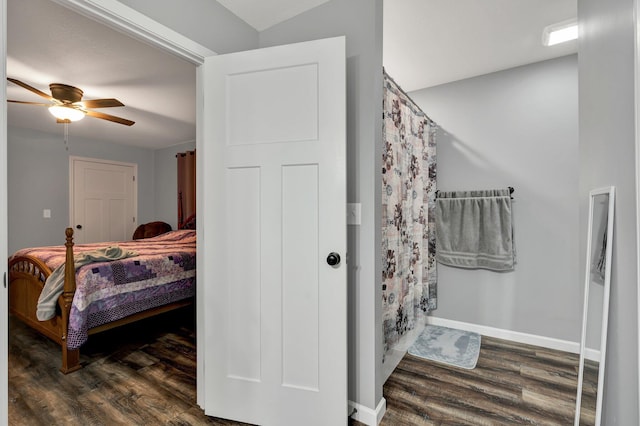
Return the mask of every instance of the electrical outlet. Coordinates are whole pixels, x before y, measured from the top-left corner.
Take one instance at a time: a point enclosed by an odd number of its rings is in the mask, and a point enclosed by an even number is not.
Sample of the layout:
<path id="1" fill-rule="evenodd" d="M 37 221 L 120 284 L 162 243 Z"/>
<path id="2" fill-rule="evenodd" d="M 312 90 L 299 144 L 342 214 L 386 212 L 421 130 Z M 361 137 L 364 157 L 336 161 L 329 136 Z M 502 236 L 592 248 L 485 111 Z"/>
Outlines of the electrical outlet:
<path id="1" fill-rule="evenodd" d="M 44 209 L 43 212 L 43 218 L 51 218 L 51 210 L 49 209 Z"/>

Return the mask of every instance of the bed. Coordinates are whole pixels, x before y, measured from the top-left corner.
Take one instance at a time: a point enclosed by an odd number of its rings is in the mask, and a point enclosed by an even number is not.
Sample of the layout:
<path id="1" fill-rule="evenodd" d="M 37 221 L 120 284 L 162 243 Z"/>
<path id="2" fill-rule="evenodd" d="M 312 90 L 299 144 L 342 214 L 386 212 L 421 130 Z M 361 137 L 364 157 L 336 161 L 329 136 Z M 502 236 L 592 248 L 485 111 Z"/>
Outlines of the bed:
<path id="1" fill-rule="evenodd" d="M 90 335 L 145 318 L 190 305 L 193 301 L 195 293 L 196 257 L 196 230 L 176 230 L 155 237 L 128 241 L 73 245 L 73 229 L 66 228 L 66 245 L 21 249 L 9 258 L 9 310 L 11 314 L 59 344 L 62 350 L 62 365 L 60 370 L 66 374 L 81 368 L 79 349 Z M 110 253 L 114 248 L 126 253 L 115 260 L 86 261 L 101 258 L 94 253 Z M 50 284 L 45 285 L 48 277 L 59 275 L 61 292 L 59 296 L 51 292 Z M 43 308 L 43 303 L 37 304 L 41 295 L 51 294 L 52 303 L 49 310 Z M 46 310 L 51 319 L 39 320 Z"/>

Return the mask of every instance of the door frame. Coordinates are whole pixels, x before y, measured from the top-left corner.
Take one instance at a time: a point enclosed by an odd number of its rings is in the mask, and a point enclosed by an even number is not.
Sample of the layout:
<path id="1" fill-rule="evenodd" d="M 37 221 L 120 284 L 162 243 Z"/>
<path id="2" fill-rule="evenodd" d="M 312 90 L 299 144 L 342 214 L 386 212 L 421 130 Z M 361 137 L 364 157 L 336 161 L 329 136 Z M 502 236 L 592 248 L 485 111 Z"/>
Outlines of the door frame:
<path id="1" fill-rule="evenodd" d="M 634 86 L 635 126 L 635 174 L 636 204 L 636 284 L 635 282 L 637 296 L 636 307 L 638 342 L 637 340 L 638 362 L 638 374 L 637 378 L 638 384 L 638 415 L 640 419 L 640 0 L 634 0 L 633 4 L 634 20 L 634 78 L 635 82 Z"/>
<path id="2" fill-rule="evenodd" d="M 4 280 L 0 297 L 0 311 L 2 315 L 0 323 L 0 424 L 8 424 L 8 296 L 8 292 L 6 283 L 8 271 L 7 262 L 1 262 L 0 273 Z M 0 258 L 8 259 L 8 220 L 7 209 L 8 199 L 7 195 L 8 191 L 7 178 L 7 111 L 6 90 L 0 90 L 0 168 L 5 171 L 0 180 L 0 238 L 4 243 L 0 245 Z M 1 55 L 0 78 L 6 82 L 7 22 L 7 0 L 0 0 L 0 47 Z"/>
<path id="3" fill-rule="evenodd" d="M 118 30 L 131 37 L 152 45 L 198 66 L 204 63 L 204 57 L 216 55 L 216 53 L 207 48 L 141 13 L 115 0 L 51 0 L 80 14 L 96 21 L 100 22 L 109 27 Z"/>
<path id="4" fill-rule="evenodd" d="M 136 39 L 161 49 L 177 57 L 196 65 L 196 149 L 204 153 L 202 125 L 203 121 L 203 98 L 201 70 L 205 57 L 217 55 L 217 53 L 209 49 L 116 0 L 51 0 L 67 8 Z M 8 369 L 7 359 L 8 345 L 5 338 L 0 344 L 2 352 L 0 360 L 3 375 L 2 379 L 3 387 L 0 415 L 4 409 L 4 415 L 0 416 L 0 424 L 6 423 L 8 410 Z M 2 135 L 0 141 L 0 165 L 6 162 L 7 142 L 6 119 L 6 91 L 1 91 L 0 102 L 0 131 Z M 2 67 L 3 79 L 6 79 L 6 8 L 7 0 L 0 0 L 0 23 L 2 30 L 0 40 L 4 45 L 2 59 L 4 66 Z M 201 216 L 202 184 L 201 170 L 204 170 L 200 154 L 196 160 L 196 184 L 197 192 L 196 215 Z M 200 237 L 197 241 L 197 263 L 203 264 L 205 253 L 204 241 Z M 204 405 L 204 380 L 197 380 L 197 405 Z M 202 298 L 196 298 L 197 322 L 202 323 L 204 308 Z M 197 292 L 201 292 L 205 281 L 202 272 L 197 270 Z M 0 306 L 8 316 L 7 306 L 8 294 L 5 290 L 0 301 Z M 200 361 L 197 364 L 197 378 L 204 378 L 204 362 Z M 6 209 L 0 209 L 0 223 L 4 223 L 6 228 L 7 220 Z M 197 358 L 203 361 L 202 345 L 197 345 Z M 6 205 L 6 183 L 0 190 L 0 197 L 4 197 Z M 0 248 L 0 256 L 7 258 L 6 245 Z M 202 326 L 197 329 L 197 340 L 202 337 Z M 201 224 L 197 222 L 197 231 L 202 234 Z M 5 265 L 0 272 L 7 270 Z"/>

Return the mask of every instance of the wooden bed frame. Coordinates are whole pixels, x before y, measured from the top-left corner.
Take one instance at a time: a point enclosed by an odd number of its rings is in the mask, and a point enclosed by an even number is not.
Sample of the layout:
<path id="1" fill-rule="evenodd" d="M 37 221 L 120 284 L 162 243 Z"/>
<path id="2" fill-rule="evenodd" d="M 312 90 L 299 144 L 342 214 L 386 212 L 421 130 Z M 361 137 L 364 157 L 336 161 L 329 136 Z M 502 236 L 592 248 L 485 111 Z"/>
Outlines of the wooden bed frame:
<path id="1" fill-rule="evenodd" d="M 62 347 L 62 365 L 60 371 L 66 375 L 81 368 L 80 361 L 79 349 L 69 350 L 66 344 L 70 313 L 76 287 L 73 247 L 73 228 L 67 228 L 65 232 L 66 236 L 66 252 L 64 286 L 63 294 L 58 299 L 55 318 L 45 321 L 39 321 L 36 316 L 37 301 L 47 278 L 53 272 L 41 260 L 30 256 L 22 256 L 11 259 L 8 266 L 9 272 L 9 312 Z M 191 298 L 137 313 L 113 322 L 96 327 L 89 330 L 90 335 L 153 316 L 187 306 L 193 303 Z"/>

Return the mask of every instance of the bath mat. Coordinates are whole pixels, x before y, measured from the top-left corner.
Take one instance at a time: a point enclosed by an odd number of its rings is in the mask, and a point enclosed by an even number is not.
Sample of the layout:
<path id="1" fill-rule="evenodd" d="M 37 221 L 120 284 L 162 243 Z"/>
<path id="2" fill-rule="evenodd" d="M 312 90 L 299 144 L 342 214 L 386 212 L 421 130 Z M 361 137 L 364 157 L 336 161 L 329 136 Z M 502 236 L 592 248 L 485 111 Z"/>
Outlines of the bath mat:
<path id="1" fill-rule="evenodd" d="M 409 354 L 426 359 L 466 369 L 471 369 L 475 368 L 479 354 L 481 342 L 481 338 L 480 334 L 444 327 L 431 325 L 427 325 L 424 330 L 414 343 L 409 349 Z"/>

